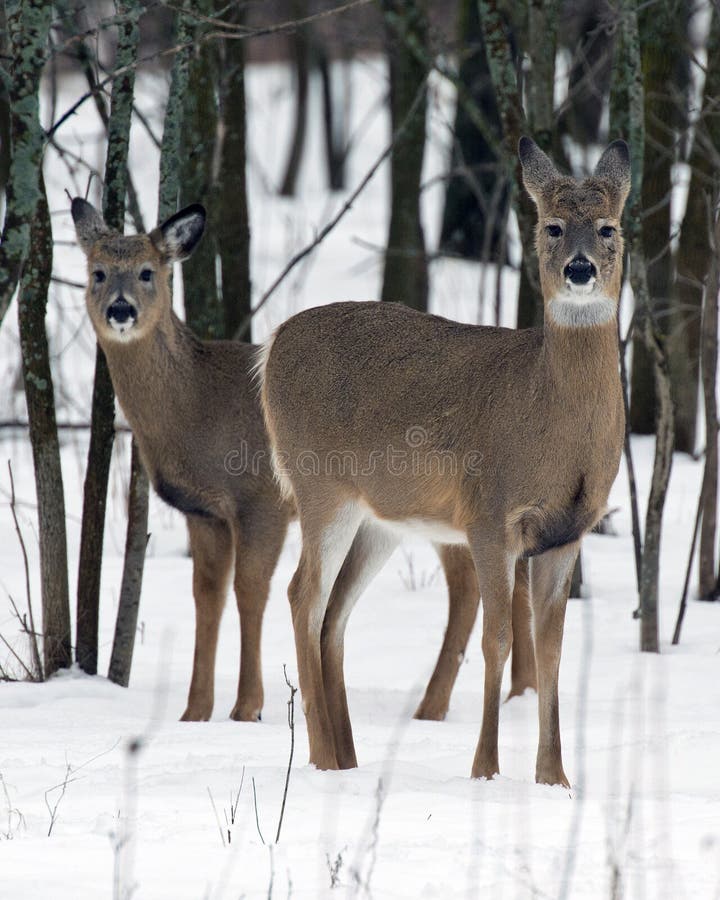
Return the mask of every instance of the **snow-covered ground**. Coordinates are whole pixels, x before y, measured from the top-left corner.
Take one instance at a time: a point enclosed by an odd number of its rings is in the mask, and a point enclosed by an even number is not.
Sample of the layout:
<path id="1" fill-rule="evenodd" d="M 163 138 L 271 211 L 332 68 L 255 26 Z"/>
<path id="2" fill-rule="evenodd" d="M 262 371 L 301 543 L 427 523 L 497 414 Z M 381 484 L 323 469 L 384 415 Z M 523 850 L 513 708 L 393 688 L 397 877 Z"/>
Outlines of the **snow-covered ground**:
<path id="1" fill-rule="evenodd" d="M 0 899 L 194 898 L 371 896 L 378 898 L 708 898 L 720 896 L 720 607 L 690 603 L 680 648 L 669 647 L 692 528 L 702 465 L 680 456 L 674 465 L 661 554 L 661 655 L 639 654 L 628 489 L 622 469 L 611 497 L 618 537 L 589 536 L 583 545 L 587 597 L 568 606 L 560 689 L 565 765 L 573 790 L 537 786 L 533 779 L 537 731 L 536 697 L 529 694 L 502 707 L 500 732 L 501 776 L 488 783 L 468 779 L 480 723 L 483 671 L 479 621 L 460 672 L 447 721 L 438 724 L 410 719 L 434 663 L 446 616 L 445 590 L 432 548 L 419 542 L 397 552 L 360 602 L 347 629 L 346 678 L 359 762 L 354 772 L 319 772 L 306 766 L 308 741 L 297 701 L 294 756 L 280 842 L 274 846 L 291 746 L 283 665 L 294 683 L 297 677 L 286 587 L 299 554 L 299 532 L 293 525 L 274 578 L 263 634 L 265 705 L 261 724 L 240 724 L 227 720 L 235 696 L 239 640 L 235 612 L 228 608 L 218 655 L 215 712 L 211 723 L 180 723 L 191 669 L 194 616 L 184 520 L 153 497 L 150 540 L 132 679 L 128 690 L 72 671 L 41 685 L 0 683 Z M 317 129 L 311 126 L 300 198 L 291 202 L 272 194 L 284 161 L 290 108 L 289 76 L 278 68 L 258 68 L 248 77 L 253 276 L 257 296 L 344 198 L 325 194 Z M 388 172 L 384 168 L 322 247 L 289 280 L 258 320 L 257 338 L 297 309 L 332 300 L 376 297 L 381 273 L 379 253 L 386 229 Z M 1 431 L 0 444 L 0 634 L 22 648 L 6 594 L 24 604 L 24 574 L 8 504 L 9 483 L 4 460 L 12 459 L 37 611 L 39 592 L 32 467 L 25 432 Z M 88 414 L 93 343 L 80 292 L 58 286 L 49 311 L 63 419 L 84 420 Z M 384 68 L 371 60 L 352 66 L 353 121 L 360 137 L 350 160 L 348 187 L 354 186 L 388 140 L 388 124 L 380 104 L 387 83 Z M 107 670 L 122 563 L 128 439 L 122 434 L 115 449 L 102 591 L 100 672 Z M 433 308 L 451 317 L 488 321 L 492 306 L 479 310 L 480 274 L 475 266 L 441 261 L 432 270 Z M 75 585 L 86 432 L 62 432 L 72 590 Z M 17 370 L 16 328 L 12 309 L 0 332 L 0 418 L 23 414 L 21 398 L 14 390 Z M 73 239 L 64 187 L 84 188 L 86 174 L 70 175 L 54 154 L 48 153 L 47 171 L 58 241 Z M 444 170 L 452 98 L 436 85 L 427 162 L 428 182 Z M 148 222 L 154 221 L 154 150 L 136 129 L 132 166 Z M 58 136 L 93 162 L 103 159 L 89 105 Z M 67 280 L 84 278 L 81 253 L 59 244 L 55 269 Z M 646 502 L 652 459 L 652 441 L 634 441 L 642 504 Z M 435 185 L 425 193 L 426 234 L 432 247 L 438 230 L 442 188 Z M 142 84 L 143 103 L 158 130 L 163 84 L 149 77 Z M 60 93 L 60 111 L 80 85 L 69 81 Z M 409 553 L 419 587 L 409 588 Z"/>

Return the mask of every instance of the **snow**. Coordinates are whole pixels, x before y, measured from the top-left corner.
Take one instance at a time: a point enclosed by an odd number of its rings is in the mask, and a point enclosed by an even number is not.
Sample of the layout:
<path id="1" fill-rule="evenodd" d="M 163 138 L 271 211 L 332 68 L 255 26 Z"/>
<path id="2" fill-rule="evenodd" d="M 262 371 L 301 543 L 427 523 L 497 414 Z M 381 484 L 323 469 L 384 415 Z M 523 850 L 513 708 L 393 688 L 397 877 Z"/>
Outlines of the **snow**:
<path id="1" fill-rule="evenodd" d="M 358 604 L 348 628 L 345 671 L 359 765 L 353 772 L 319 772 L 307 766 L 307 742 L 299 695 L 295 703 L 295 750 L 279 844 L 275 844 L 290 750 L 287 676 L 298 683 L 286 588 L 299 554 L 300 532 L 292 525 L 272 586 L 263 639 L 265 702 L 261 724 L 229 722 L 236 689 L 239 638 L 234 609 L 227 610 L 218 653 L 215 712 L 210 723 L 178 723 L 190 679 L 194 615 L 184 519 L 152 498 L 150 540 L 132 677 L 128 690 L 72 670 L 41 685 L 0 683 L 0 899 L 100 900 L 104 898 L 358 897 L 393 898 L 649 898 L 716 897 L 720 888 L 720 683 L 717 677 L 720 608 L 690 602 L 679 648 L 668 646 L 685 570 L 702 463 L 676 457 L 666 513 L 661 562 L 661 655 L 639 654 L 628 489 L 623 467 L 611 494 L 617 537 L 591 535 L 584 541 L 585 597 L 568 605 L 560 682 L 562 737 L 571 790 L 534 784 L 537 700 L 531 693 L 503 705 L 500 726 L 501 776 L 489 782 L 468 779 L 481 717 L 483 670 L 479 620 L 459 675 L 446 722 L 417 722 L 410 718 L 432 669 L 446 618 L 445 588 L 432 549 L 418 540 L 395 554 Z M 283 165 L 290 105 L 289 75 L 280 68 L 254 68 L 248 76 L 253 275 L 257 296 L 345 198 L 325 194 L 317 129 L 311 125 L 299 200 L 281 200 L 271 193 Z M 381 272 L 378 252 L 386 229 L 388 172 L 385 166 L 334 233 L 275 296 L 258 322 L 257 339 L 297 309 L 332 300 L 377 297 Z M 94 347 L 80 292 L 56 285 L 49 313 L 62 419 L 87 419 Z M 108 513 L 100 629 L 100 672 L 107 670 L 121 573 L 129 440 L 125 433 L 116 442 Z M 353 187 L 388 141 L 389 126 L 379 104 L 387 83 L 384 67 L 372 59 L 352 66 L 354 127 L 362 130 L 350 161 L 348 186 Z M 8 504 L 9 482 L 4 464 L 0 476 L 0 632 L 21 652 L 23 644 L 6 595 L 25 605 L 24 572 Z M 478 310 L 481 274 L 475 265 L 433 262 L 433 308 L 451 317 L 491 322 L 493 302 Z M 39 585 L 32 465 L 25 432 L 2 430 L 0 459 L 12 461 L 38 616 Z M 68 517 L 71 588 L 74 597 L 87 433 L 62 431 L 62 458 Z M 0 330 L 0 416 L 23 415 L 21 398 L 13 388 L 17 373 L 16 327 L 12 310 Z M 71 177 L 50 151 L 46 164 L 57 240 L 73 240 L 65 187 L 84 189 L 84 172 Z M 436 83 L 425 177 L 430 184 L 445 166 L 452 96 Z M 148 223 L 154 220 L 154 148 L 135 128 L 132 165 Z M 102 159 L 93 112 L 88 104 L 58 135 L 95 163 Z M 634 441 L 642 509 L 647 501 L 653 445 L 645 438 Z M 148 74 L 141 80 L 141 102 L 158 131 L 162 81 Z M 83 280 L 81 253 L 59 245 L 55 268 L 65 279 Z M 442 185 L 425 193 L 426 233 L 432 246 L 438 232 Z M 80 86 L 69 79 L 60 92 L 61 110 Z M 409 552 L 421 587 L 408 587 Z M 237 801 L 233 824 L 224 822 Z M 503 276 L 509 292 L 515 275 Z"/>

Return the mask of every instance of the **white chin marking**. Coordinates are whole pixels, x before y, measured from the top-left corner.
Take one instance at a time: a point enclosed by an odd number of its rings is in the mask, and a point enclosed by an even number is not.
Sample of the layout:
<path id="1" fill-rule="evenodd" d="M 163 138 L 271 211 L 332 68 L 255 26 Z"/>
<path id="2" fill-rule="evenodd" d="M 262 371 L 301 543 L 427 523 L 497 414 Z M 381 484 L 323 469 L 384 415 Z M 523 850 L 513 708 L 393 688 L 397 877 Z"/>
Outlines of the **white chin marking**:
<path id="1" fill-rule="evenodd" d="M 588 327 L 605 324 L 613 320 L 616 312 L 616 302 L 602 293 L 593 291 L 594 283 L 590 283 L 586 285 L 575 285 L 560 292 L 549 302 L 547 308 L 548 314 L 556 325 L 568 327 Z"/>
<path id="2" fill-rule="evenodd" d="M 121 340 L 126 340 L 131 339 L 134 335 L 132 334 L 135 324 L 135 320 L 131 318 L 123 322 L 119 322 L 114 318 L 110 318 L 109 323 L 114 334 L 113 336 Z"/>

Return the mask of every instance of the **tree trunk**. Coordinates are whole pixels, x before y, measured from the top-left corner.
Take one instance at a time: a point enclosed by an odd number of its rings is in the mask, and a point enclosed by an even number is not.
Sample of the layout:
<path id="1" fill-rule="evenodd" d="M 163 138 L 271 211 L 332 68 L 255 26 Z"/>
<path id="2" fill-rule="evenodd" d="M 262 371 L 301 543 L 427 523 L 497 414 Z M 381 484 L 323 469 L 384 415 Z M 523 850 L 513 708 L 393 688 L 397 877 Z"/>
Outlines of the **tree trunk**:
<path id="1" fill-rule="evenodd" d="M 643 243 L 647 264 L 647 275 L 650 309 L 661 328 L 666 334 L 674 271 L 670 242 L 671 169 L 674 162 L 677 131 L 671 124 L 678 121 L 678 108 L 673 96 L 679 81 L 682 47 L 678 32 L 678 16 L 674 3 L 648 6 L 638 14 L 643 83 L 645 98 L 644 115 L 645 133 L 642 192 L 643 224 Z M 632 432 L 652 435 L 656 427 L 656 411 L 654 361 L 644 341 L 645 329 L 641 310 L 633 348 L 630 415 Z"/>
<path id="2" fill-rule="evenodd" d="M 109 680 L 122 686 L 128 687 L 130 677 L 137 623 L 146 548 L 148 539 L 148 482 L 136 443 L 133 438 L 131 454 L 131 476 L 128 503 L 128 523 L 122 581 L 113 645 L 108 673 Z"/>
<path id="3" fill-rule="evenodd" d="M 193 255 L 192 265 L 183 267 L 183 284 L 186 321 L 197 335 L 204 339 L 223 337 L 225 325 L 217 274 L 218 235 L 223 226 L 218 217 L 219 125 L 216 92 L 218 80 L 218 61 L 216 49 L 212 42 L 205 42 L 198 47 L 189 61 L 187 85 L 182 107 L 182 151 L 180 159 L 180 205 L 184 206 L 192 202 L 201 202 L 209 209 L 204 238 Z M 212 1 L 204 0 L 198 6 L 198 12 L 210 16 L 213 11 Z"/>
<path id="4" fill-rule="evenodd" d="M 71 665 L 71 649 L 64 497 L 53 388 L 45 323 L 47 296 L 51 276 L 53 244 L 50 219 L 42 176 L 42 157 L 44 133 L 39 120 L 39 90 L 52 12 L 51 6 L 39 0 L 30 0 L 23 4 L 14 4 L 7 18 L 13 72 L 3 72 L 10 87 L 12 152 L 10 175 L 6 193 L 7 207 L 0 253 L 0 321 L 19 282 L 18 314 L 24 381 L 34 465 L 38 508 L 45 675 L 50 676 L 59 668 Z"/>
<path id="5" fill-rule="evenodd" d="M 644 97 L 637 13 L 633 0 L 623 0 L 620 9 L 620 39 L 616 57 L 616 67 L 611 109 L 611 133 L 625 132 L 629 145 L 632 164 L 632 186 L 625 209 L 624 223 L 631 281 L 643 346 L 651 360 L 657 401 L 657 434 L 653 472 L 645 524 L 645 536 L 640 571 L 639 613 L 641 622 L 640 633 L 640 650 L 655 652 L 659 651 L 658 618 L 658 603 L 659 559 L 663 512 L 672 459 L 673 435 L 672 405 L 666 359 L 650 305 L 650 298 L 644 250 L 644 221 L 642 213 L 643 153 L 646 140 L 643 109 Z"/>
<path id="6" fill-rule="evenodd" d="M 89 674 L 97 674 L 99 603 L 107 490 L 114 434 L 114 393 L 105 356 L 97 345 L 89 449 L 85 482 L 77 590 L 76 659 L 81 668 Z M 103 211 L 106 224 L 122 233 L 124 229 L 125 202 L 128 185 L 127 164 L 134 90 L 135 70 L 132 66 L 137 53 L 139 3 L 126 0 L 117 6 L 120 20 L 116 68 L 131 66 L 120 77 L 113 79 L 103 197 Z"/>
<path id="7" fill-rule="evenodd" d="M 465 104 L 458 101 L 455 118 L 450 176 L 447 185 L 440 240 L 441 251 L 485 262 L 505 263 L 505 235 L 509 203 L 509 192 L 505 169 L 488 142 L 471 117 Z M 499 134 L 501 126 L 481 28 L 477 0 L 462 0 L 460 16 L 459 39 L 463 52 L 459 70 L 459 77 L 468 94 L 483 112 L 493 130 Z"/>
<path id="8" fill-rule="evenodd" d="M 702 344 L 701 351 L 703 392 L 706 432 L 705 466 L 701 494 L 702 517 L 701 522 L 699 560 L 699 594 L 702 599 L 715 600 L 719 593 L 715 575 L 718 487 L 718 413 L 716 392 L 718 355 L 718 296 L 720 289 L 719 267 L 717 254 L 720 250 L 720 220 L 715 223 L 715 233 L 711 256 L 711 269 L 706 287 L 702 325 Z"/>
<path id="9" fill-rule="evenodd" d="M 71 664 L 71 632 L 69 606 L 68 568 L 64 495 L 53 387 L 45 322 L 47 299 L 52 269 L 53 248 L 51 224 L 42 174 L 40 174 L 40 199 L 31 225 L 29 258 L 25 263 L 18 296 L 18 315 L 24 380 L 34 464 L 38 511 L 42 597 L 44 668 L 46 677 Z"/>
<path id="10" fill-rule="evenodd" d="M 522 175 L 517 150 L 520 137 L 528 130 L 522 103 L 521 91 L 518 81 L 516 65 L 512 55 L 507 25 L 501 13 L 498 0 L 478 0 L 486 49 L 503 131 L 504 163 L 508 179 L 511 184 L 511 194 L 518 220 L 523 256 L 518 303 L 518 328 L 541 324 L 543 316 L 537 256 L 535 249 L 535 212 L 533 203 L 526 191 L 521 189 Z"/>
<path id="11" fill-rule="evenodd" d="M 289 153 L 284 176 L 278 193 L 282 196 L 294 196 L 301 162 L 306 133 L 309 79 L 309 51 L 307 29 L 300 28 L 292 33 L 290 41 L 292 56 L 295 67 L 295 120 Z M 298 19 L 307 15 L 307 3 L 303 0 L 295 0 L 291 5 L 294 18 Z"/>
<path id="12" fill-rule="evenodd" d="M 701 324 L 704 288 L 714 253 L 709 236 L 711 219 L 710 198 L 716 173 L 717 154 L 720 150 L 720 126 L 717 113 L 717 99 L 720 93 L 720 16 L 716 7 L 713 13 L 707 49 L 707 61 L 702 114 L 695 126 L 695 135 L 690 157 L 691 179 L 677 253 L 676 276 L 672 300 L 672 312 L 668 329 L 668 348 L 675 406 L 676 449 L 693 454 L 696 444 L 697 406 L 700 371 Z"/>
<path id="13" fill-rule="evenodd" d="M 428 271 L 420 207 L 420 190 L 424 152 L 427 97 L 425 68 L 407 46 L 409 40 L 427 46 L 425 4 L 408 0 L 383 0 L 382 9 L 392 14 L 402 30 L 401 34 L 389 23 L 386 28 L 390 73 L 390 101 L 392 130 L 394 134 L 406 122 L 402 135 L 398 137 L 391 154 L 391 211 L 381 295 L 382 301 L 398 301 L 419 310 L 426 311 L 428 302 Z"/>
<path id="14" fill-rule="evenodd" d="M 0 193 L 4 193 L 8 182 L 11 157 L 11 116 L 10 99 L 6 82 L 4 78 L 0 78 Z M 7 29 L 7 21 L 4 1 L 0 5 L 0 53 L 4 57 L 10 57 L 10 50 Z"/>
<path id="15" fill-rule="evenodd" d="M 0 243 L 0 324 L 4 317 L 19 283 L 23 265 L 29 251 L 31 226 L 41 200 L 40 173 L 44 141 L 44 133 L 38 121 L 38 93 L 53 8 L 41 0 L 29 0 L 25 4 L 15 3 L 7 17 L 7 36 L 5 41 L 9 46 L 9 59 L 3 61 L 2 82 L 9 87 L 11 156 L 9 177 L 6 186 L 6 210 Z"/>
<path id="16" fill-rule="evenodd" d="M 244 70 L 244 45 L 242 41 L 230 40 L 219 42 L 218 49 L 220 54 L 219 115 L 222 135 L 219 186 L 217 193 L 217 245 L 220 261 L 222 306 L 224 313 L 224 337 L 230 339 L 251 313 L 250 238 L 246 177 L 246 116 Z M 249 341 L 252 335 L 249 324 L 240 339 Z M 241 21 L 237 15 L 232 21 Z"/>
<path id="17" fill-rule="evenodd" d="M 328 176 L 328 184 L 331 191 L 342 191 L 345 186 L 345 160 L 346 162 L 344 124 L 349 118 L 349 109 L 339 109 L 333 91 L 332 64 L 325 45 L 315 42 L 313 50 L 322 88 L 324 141 Z"/>

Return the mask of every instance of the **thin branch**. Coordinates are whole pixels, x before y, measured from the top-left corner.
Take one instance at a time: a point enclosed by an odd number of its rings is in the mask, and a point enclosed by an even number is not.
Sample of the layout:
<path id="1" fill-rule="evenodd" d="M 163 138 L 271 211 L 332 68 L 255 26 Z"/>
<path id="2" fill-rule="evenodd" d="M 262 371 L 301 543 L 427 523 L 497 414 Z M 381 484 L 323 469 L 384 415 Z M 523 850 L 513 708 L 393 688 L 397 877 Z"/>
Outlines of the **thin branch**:
<path id="1" fill-rule="evenodd" d="M 672 640 L 672 645 L 679 645 L 681 630 L 687 606 L 687 598 L 692 566 L 694 559 L 703 507 L 703 496 L 701 492 L 699 497 L 695 521 L 683 588 L 678 610 L 676 622 Z"/>
<path id="2" fill-rule="evenodd" d="M 292 31 L 320 19 L 345 12 L 350 9 L 364 5 L 368 5 L 374 0 L 352 0 L 352 2 L 297 20 L 280 23 L 239 34 L 233 34 L 229 29 L 208 33 L 138 59 L 132 63 L 118 68 L 97 83 L 95 87 L 85 93 L 74 103 L 65 112 L 50 128 L 46 133 L 46 138 L 51 137 L 87 100 L 101 92 L 109 82 L 121 75 L 144 64 L 175 55 L 189 48 L 195 48 L 209 40 L 218 39 L 245 39 Z"/>
<path id="3" fill-rule="evenodd" d="M 288 701 L 288 723 L 291 737 L 289 757 L 282 801 L 275 842 L 277 844 L 279 842 L 289 785 L 290 775 L 294 752 L 295 739 L 294 716 L 294 700 L 297 689 L 289 680 L 287 674 L 285 665 L 283 665 L 283 671 L 286 683 L 290 690 L 290 697 Z"/>
<path id="4" fill-rule="evenodd" d="M 321 230 L 312 241 L 292 258 L 262 296 L 256 305 L 241 323 L 233 336 L 236 340 L 245 332 L 255 315 L 267 302 L 279 286 L 298 263 L 315 249 L 335 227 L 344 216 L 352 207 L 357 198 L 392 151 L 395 145 L 406 129 L 422 99 L 426 81 L 421 86 L 406 117 L 394 133 L 389 143 L 376 160 L 353 192 L 337 213 Z"/>
<path id="5" fill-rule="evenodd" d="M 256 827 L 261 840 L 263 844 L 267 844 L 264 838 L 260 827 L 257 800 L 256 788 L 255 781 L 254 777 L 250 780 L 252 781 L 253 797 L 254 809 L 255 813 Z"/>
<path id="6" fill-rule="evenodd" d="M 16 501 L 15 488 L 11 462 L 8 459 L 8 468 L 11 492 L 10 501 L 11 512 L 22 553 L 25 577 L 26 595 L 30 625 L 30 644 L 35 676 L 32 680 L 43 680 L 43 669 L 38 647 L 32 607 L 29 568 L 28 557 L 25 542 L 19 524 L 16 512 Z M 17 609 L 13 601 L 13 606 Z"/>
<path id="7" fill-rule="evenodd" d="M 221 824 L 214 799 L 209 786 L 207 786 L 207 790 L 213 810 L 215 817 L 216 822 L 220 835 L 223 848 L 226 846 L 225 838 L 223 832 Z"/>

